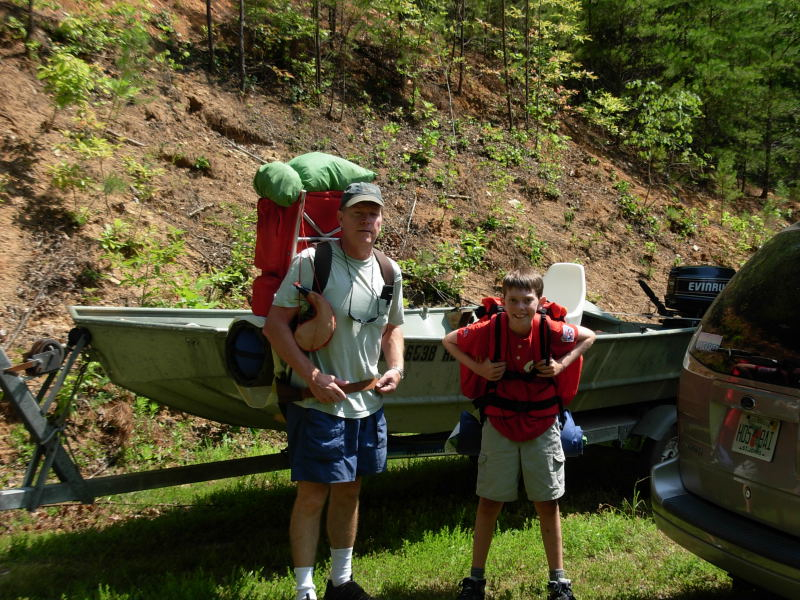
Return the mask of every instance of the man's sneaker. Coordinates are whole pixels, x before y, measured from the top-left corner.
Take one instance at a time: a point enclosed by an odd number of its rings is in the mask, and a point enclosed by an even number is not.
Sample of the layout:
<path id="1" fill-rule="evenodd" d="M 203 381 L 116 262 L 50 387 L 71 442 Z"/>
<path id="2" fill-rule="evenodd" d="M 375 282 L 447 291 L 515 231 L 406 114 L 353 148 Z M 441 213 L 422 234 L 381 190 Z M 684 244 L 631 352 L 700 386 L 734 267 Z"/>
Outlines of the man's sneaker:
<path id="1" fill-rule="evenodd" d="M 484 600 L 485 596 L 485 591 L 486 579 L 475 579 L 471 577 L 467 577 L 460 582 L 461 591 L 456 600 Z"/>
<path id="2" fill-rule="evenodd" d="M 560 579 L 557 581 L 548 581 L 548 600 L 575 600 L 575 596 L 573 594 L 571 586 L 571 581 L 567 579 Z"/>
<path id="3" fill-rule="evenodd" d="M 374 598 L 368 594 L 352 578 L 351 580 L 339 586 L 333 586 L 332 581 L 328 579 L 325 593 L 324 600 L 374 600 Z"/>

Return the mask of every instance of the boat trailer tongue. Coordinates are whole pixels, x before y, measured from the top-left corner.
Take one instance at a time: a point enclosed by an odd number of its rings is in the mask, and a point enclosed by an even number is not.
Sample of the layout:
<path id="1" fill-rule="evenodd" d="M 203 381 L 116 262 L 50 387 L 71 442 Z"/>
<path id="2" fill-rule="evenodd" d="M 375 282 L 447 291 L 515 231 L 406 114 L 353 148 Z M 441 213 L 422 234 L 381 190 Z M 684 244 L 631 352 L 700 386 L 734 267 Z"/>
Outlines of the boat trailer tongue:
<path id="1" fill-rule="evenodd" d="M 35 450 L 26 471 L 21 488 L 0 490 L 0 510 L 25 508 L 32 511 L 42 505 L 73 501 L 90 504 L 98 497 L 143 490 L 285 469 L 289 460 L 284 452 L 279 453 L 141 472 L 85 479 L 63 445 L 65 424 L 89 360 L 82 361 L 70 393 L 59 398 L 59 394 L 78 359 L 89 348 L 90 334 L 85 328 L 75 328 L 70 332 L 66 349 L 56 340 L 46 339 L 35 342 L 19 364 L 13 365 L 4 350 L 0 347 L 0 386 L 4 399 L 14 406 L 35 445 Z M 44 374 L 46 378 L 35 395 L 29 390 L 28 381 Z M 52 472 L 60 483 L 47 482 Z"/>

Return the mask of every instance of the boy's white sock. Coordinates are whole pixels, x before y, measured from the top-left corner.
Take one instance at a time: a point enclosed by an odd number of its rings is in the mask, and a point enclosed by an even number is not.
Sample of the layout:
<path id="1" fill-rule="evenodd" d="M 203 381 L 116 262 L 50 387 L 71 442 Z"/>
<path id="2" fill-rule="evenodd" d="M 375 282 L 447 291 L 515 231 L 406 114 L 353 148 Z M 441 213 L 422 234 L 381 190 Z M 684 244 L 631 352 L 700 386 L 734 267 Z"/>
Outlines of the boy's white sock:
<path id="1" fill-rule="evenodd" d="M 331 581 L 334 586 L 339 586 L 349 581 L 352 576 L 352 559 L 353 547 L 337 549 L 331 548 L 331 573 L 330 577 Z"/>
<path id="2" fill-rule="evenodd" d="M 294 572 L 296 581 L 296 593 L 295 600 L 317 600 L 316 588 L 313 582 L 313 578 L 314 566 L 309 567 L 304 567 L 294 568 Z"/>

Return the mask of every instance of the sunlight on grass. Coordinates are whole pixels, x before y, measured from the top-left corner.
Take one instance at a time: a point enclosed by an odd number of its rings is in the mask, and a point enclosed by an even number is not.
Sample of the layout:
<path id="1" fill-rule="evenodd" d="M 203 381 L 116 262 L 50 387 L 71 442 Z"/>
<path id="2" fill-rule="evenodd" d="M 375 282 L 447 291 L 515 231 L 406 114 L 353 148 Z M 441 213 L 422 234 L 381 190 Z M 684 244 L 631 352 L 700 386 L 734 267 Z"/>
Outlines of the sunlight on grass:
<path id="1" fill-rule="evenodd" d="M 0 539 L 0 597 L 36 600 L 184 600 L 204 598 L 231 600 L 291 600 L 294 588 L 287 531 L 294 490 L 287 471 L 153 490 L 103 499 L 95 507 L 53 507 L 32 515 L 16 513 L 19 528 Z M 360 529 L 354 562 L 355 577 L 369 592 L 391 600 L 452 600 L 457 594 L 457 584 L 469 572 L 475 506 L 474 472 L 468 460 L 461 458 L 391 460 L 388 473 L 364 481 Z M 668 540 L 656 529 L 645 502 L 638 501 L 639 510 L 629 510 L 637 501 L 628 480 L 617 489 L 604 480 L 585 481 L 581 493 L 563 503 L 565 564 L 580 599 L 734 598 L 727 575 Z M 522 500 L 508 505 L 501 516 L 487 566 L 488 596 L 491 600 L 519 600 L 544 597 L 547 568 L 533 505 Z M 323 537 L 318 553 L 315 581 L 321 593 L 330 568 L 328 547 Z M 64 517 L 65 530 L 43 533 L 35 531 L 37 518 Z"/>

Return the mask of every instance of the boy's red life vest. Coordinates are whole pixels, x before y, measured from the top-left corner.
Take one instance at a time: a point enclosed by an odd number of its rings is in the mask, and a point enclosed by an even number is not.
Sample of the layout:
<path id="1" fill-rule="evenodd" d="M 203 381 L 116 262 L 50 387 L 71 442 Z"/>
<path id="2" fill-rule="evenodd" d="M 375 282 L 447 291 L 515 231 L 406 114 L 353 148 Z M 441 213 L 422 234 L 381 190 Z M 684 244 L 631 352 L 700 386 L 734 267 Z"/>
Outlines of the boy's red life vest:
<path id="1" fill-rule="evenodd" d="M 538 378 L 535 371 L 528 373 L 507 369 L 502 380 L 521 380 L 528 384 L 522 398 L 501 398 L 496 393 L 497 383 L 484 379 L 464 365 L 460 366 L 462 394 L 474 401 L 479 408 L 491 405 L 519 412 L 526 412 L 533 416 L 547 416 L 559 414 L 560 407 L 568 406 L 577 393 L 582 365 L 581 356 L 554 378 Z M 476 312 L 479 316 L 479 322 L 487 321 L 489 345 L 479 345 L 475 335 L 472 342 L 467 332 L 458 336 L 458 346 L 476 360 L 481 361 L 488 357 L 494 362 L 507 361 L 508 333 L 507 317 L 504 313 L 499 298 L 483 298 L 481 307 Z M 532 348 L 535 362 L 552 357 L 550 346 L 555 331 L 563 332 L 556 341 L 556 357 L 566 354 L 575 341 L 578 333 L 573 326 L 565 324 L 566 308 L 542 298 L 537 312 L 532 321 L 534 341 Z"/>

